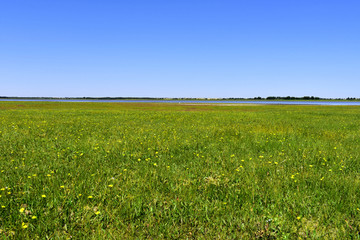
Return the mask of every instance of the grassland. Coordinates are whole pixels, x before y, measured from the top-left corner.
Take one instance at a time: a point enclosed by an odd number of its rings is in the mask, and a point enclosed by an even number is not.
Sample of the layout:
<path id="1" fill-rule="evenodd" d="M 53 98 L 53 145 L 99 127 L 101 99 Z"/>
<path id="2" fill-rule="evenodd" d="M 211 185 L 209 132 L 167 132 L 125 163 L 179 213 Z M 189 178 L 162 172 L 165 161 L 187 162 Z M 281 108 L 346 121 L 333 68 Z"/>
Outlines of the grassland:
<path id="1" fill-rule="evenodd" d="M 34 102 L 0 102 L 0 238 L 31 239 L 96 239 L 100 238 L 115 239 L 297 239 L 360 239 L 360 107 L 340 106 L 236 106 L 126 103 L 56 103 Z"/>

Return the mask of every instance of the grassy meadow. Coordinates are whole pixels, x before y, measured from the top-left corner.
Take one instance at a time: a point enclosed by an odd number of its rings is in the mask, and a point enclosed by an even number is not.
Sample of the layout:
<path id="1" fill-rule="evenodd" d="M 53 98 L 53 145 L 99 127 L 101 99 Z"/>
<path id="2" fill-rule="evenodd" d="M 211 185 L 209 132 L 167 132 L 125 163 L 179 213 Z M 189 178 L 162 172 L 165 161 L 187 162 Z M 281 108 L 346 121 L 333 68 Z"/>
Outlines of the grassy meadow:
<path id="1" fill-rule="evenodd" d="M 344 106 L 206 105 L 167 104 L 155 103 L 94 103 L 0 102 L 0 239 L 232 239 L 360 239 L 360 107 Z"/>

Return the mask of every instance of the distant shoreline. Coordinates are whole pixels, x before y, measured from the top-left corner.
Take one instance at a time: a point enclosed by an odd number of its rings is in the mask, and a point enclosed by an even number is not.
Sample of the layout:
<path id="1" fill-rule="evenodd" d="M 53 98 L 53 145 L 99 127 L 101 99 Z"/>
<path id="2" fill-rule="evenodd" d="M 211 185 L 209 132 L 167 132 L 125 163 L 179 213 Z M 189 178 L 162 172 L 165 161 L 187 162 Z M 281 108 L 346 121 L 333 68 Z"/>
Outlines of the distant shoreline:
<path id="1" fill-rule="evenodd" d="M 11 102 L 16 103 L 23 102 L 30 102 L 37 103 L 41 102 L 45 103 L 66 102 L 71 103 L 69 102 L 98 103 L 155 103 L 178 104 L 218 104 L 222 105 L 227 104 L 244 104 L 267 105 L 334 105 L 360 106 L 360 100 L 353 101 L 355 100 L 333 99 L 329 100 L 323 99 L 311 100 L 313 99 L 293 99 L 289 100 L 285 99 L 276 99 L 272 100 L 264 99 L 220 99 L 210 99 L 188 98 L 179 99 L 177 98 L 109 98 L 0 98 L 0 103 Z"/>
<path id="2" fill-rule="evenodd" d="M 272 97 L 262 98 L 258 97 L 254 98 L 170 98 L 136 97 L 14 97 L 0 96 L 0 99 L 12 100 L 95 100 L 99 101 L 103 100 L 107 101 L 116 100 L 147 100 L 152 101 L 150 100 L 159 101 L 335 101 L 341 101 L 341 102 L 345 101 L 347 102 L 360 101 L 360 98 L 330 98 L 308 97 Z"/>

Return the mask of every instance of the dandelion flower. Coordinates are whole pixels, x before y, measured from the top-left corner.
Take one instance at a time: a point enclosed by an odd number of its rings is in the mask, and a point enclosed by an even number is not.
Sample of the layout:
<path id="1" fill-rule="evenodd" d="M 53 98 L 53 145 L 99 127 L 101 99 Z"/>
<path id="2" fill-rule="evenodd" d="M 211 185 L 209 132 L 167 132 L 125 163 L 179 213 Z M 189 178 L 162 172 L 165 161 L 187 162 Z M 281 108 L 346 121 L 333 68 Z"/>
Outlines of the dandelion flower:
<path id="1" fill-rule="evenodd" d="M 299 220 L 302 218 L 299 216 L 296 218 Z"/>
<path id="2" fill-rule="evenodd" d="M 30 218 L 34 219 L 37 219 L 37 216 L 33 216 Z"/>
<path id="3" fill-rule="evenodd" d="M 95 214 L 98 215 L 100 214 L 100 211 L 96 211 Z"/>
<path id="4" fill-rule="evenodd" d="M 44 195 L 41 195 L 42 198 L 46 198 L 46 195 L 42 194 Z"/>
<path id="5" fill-rule="evenodd" d="M 108 187 L 112 188 L 114 186 L 112 185 L 108 185 Z"/>
<path id="6" fill-rule="evenodd" d="M 64 188 L 64 185 L 63 185 L 61 186 L 60 187 L 60 188 Z"/>
<path id="7" fill-rule="evenodd" d="M 24 212 L 25 208 L 20 208 L 19 212 L 22 213 Z"/>
<path id="8" fill-rule="evenodd" d="M 89 199 L 93 198 L 93 196 L 88 196 Z"/>
<path id="9" fill-rule="evenodd" d="M 29 226 L 23 222 L 22 223 L 22 228 L 25 229 Z"/>

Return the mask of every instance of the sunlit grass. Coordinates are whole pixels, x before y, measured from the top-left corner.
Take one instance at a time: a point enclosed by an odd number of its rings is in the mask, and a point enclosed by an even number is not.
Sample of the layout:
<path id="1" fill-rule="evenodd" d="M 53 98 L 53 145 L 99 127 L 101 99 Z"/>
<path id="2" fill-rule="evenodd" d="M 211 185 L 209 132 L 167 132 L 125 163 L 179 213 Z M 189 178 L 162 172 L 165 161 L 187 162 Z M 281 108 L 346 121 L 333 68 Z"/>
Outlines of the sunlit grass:
<path id="1" fill-rule="evenodd" d="M 360 224 L 360 107 L 298 106 L 201 106 L 176 104 L 54 103 L 10 102 L 0 104 L 0 236 L 19 238 L 112 238 L 116 239 L 133 238 L 213 239 L 294 238 L 334 239 L 349 238 L 359 238 Z"/>

